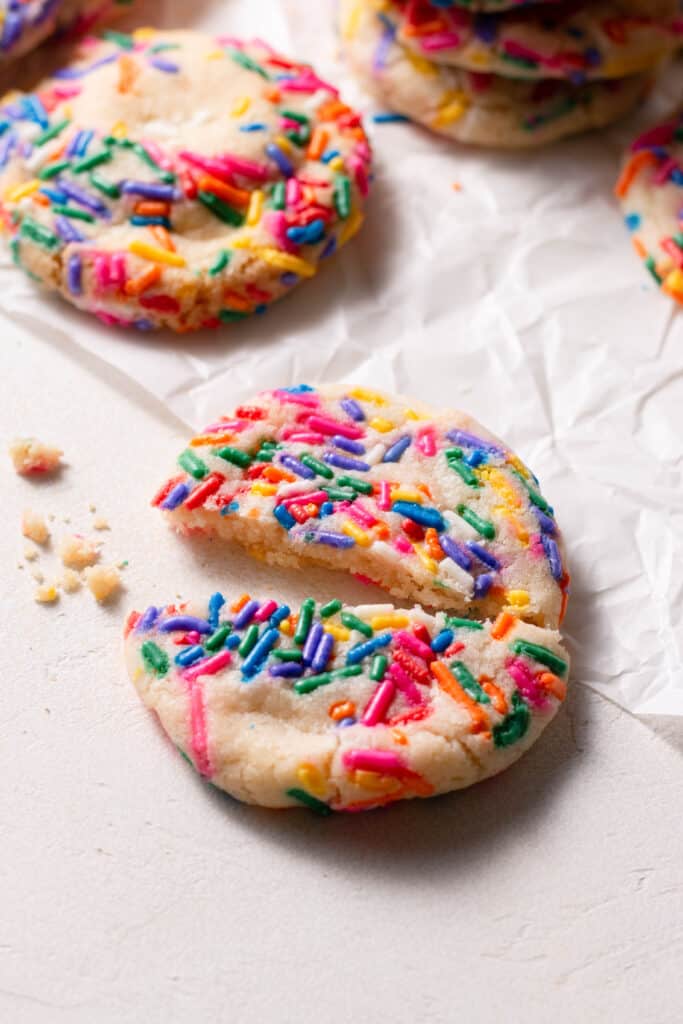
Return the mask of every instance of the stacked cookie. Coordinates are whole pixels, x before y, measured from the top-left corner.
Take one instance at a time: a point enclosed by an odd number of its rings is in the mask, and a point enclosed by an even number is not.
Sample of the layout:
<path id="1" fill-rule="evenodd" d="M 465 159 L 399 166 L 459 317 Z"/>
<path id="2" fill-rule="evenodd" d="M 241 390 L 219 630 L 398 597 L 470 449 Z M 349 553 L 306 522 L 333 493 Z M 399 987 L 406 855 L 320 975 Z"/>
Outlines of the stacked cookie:
<path id="1" fill-rule="evenodd" d="M 683 27 L 676 0 L 570 0 L 539 0 L 531 5 L 515 0 L 341 0 L 343 46 L 353 71 L 382 104 L 444 136 L 466 143 L 504 147 L 529 147 L 609 124 L 633 108 L 647 92 L 658 67 L 681 43 Z"/>

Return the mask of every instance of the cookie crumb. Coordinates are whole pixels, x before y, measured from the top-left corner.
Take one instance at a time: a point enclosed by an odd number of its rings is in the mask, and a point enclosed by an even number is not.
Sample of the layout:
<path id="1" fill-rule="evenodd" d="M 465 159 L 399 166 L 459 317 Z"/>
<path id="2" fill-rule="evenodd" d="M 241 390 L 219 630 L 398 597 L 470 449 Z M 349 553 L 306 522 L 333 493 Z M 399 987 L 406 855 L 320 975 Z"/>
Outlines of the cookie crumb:
<path id="1" fill-rule="evenodd" d="M 11 443 L 8 450 L 16 472 L 21 475 L 30 475 L 51 473 L 60 467 L 63 450 L 47 445 L 35 438 L 18 438 Z"/>
<path id="2" fill-rule="evenodd" d="M 24 557 L 26 561 L 30 562 L 35 561 L 38 557 L 39 553 L 37 549 L 31 545 L 26 545 L 24 549 Z"/>
<path id="3" fill-rule="evenodd" d="M 83 569 L 94 564 L 99 559 L 99 550 L 97 544 L 78 534 L 66 535 L 60 542 L 58 552 L 63 565 L 75 569 Z"/>
<path id="4" fill-rule="evenodd" d="M 60 580 L 60 584 L 61 588 L 64 592 L 69 594 L 74 593 L 80 589 L 82 582 L 78 573 L 72 569 L 66 568 L 63 573 Z"/>
<path id="5" fill-rule="evenodd" d="M 102 516 L 97 516 L 93 521 L 93 529 L 100 531 L 109 530 L 110 528 L 109 524 L 106 518 Z"/>
<path id="6" fill-rule="evenodd" d="M 102 603 L 109 599 L 121 586 L 121 579 L 118 570 L 113 566 L 97 566 L 85 569 L 85 576 L 86 584 L 97 601 Z"/>
<path id="7" fill-rule="evenodd" d="M 34 598 L 37 603 L 46 604 L 50 604 L 54 603 L 58 600 L 59 596 L 58 592 L 53 583 L 40 585 L 35 592 Z"/>
<path id="8" fill-rule="evenodd" d="M 43 516 L 29 509 L 23 511 L 22 520 L 22 532 L 23 536 L 41 545 L 46 543 L 50 535 L 47 525 Z"/>
<path id="9" fill-rule="evenodd" d="M 37 583 L 42 584 L 45 578 L 43 573 L 39 570 L 34 570 L 31 574 L 32 577 Z"/>

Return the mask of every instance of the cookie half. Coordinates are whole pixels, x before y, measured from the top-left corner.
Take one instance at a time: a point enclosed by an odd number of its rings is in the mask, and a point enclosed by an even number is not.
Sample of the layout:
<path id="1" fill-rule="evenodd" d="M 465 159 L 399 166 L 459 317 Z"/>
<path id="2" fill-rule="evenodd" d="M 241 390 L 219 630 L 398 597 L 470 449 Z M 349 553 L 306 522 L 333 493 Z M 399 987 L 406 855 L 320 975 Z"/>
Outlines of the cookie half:
<path id="1" fill-rule="evenodd" d="M 365 810 L 410 797 L 425 797 L 461 788 L 502 771 L 530 747 L 557 711 L 566 692 L 568 658 L 557 633 L 532 626 L 504 612 L 495 622 L 479 622 L 384 606 L 344 607 L 338 600 L 321 607 L 311 598 L 293 610 L 274 599 L 258 601 L 246 595 L 229 605 L 216 593 L 205 603 L 133 612 L 127 623 L 126 656 L 130 675 L 144 703 L 155 712 L 171 740 L 205 778 L 240 800 L 269 807 L 307 806 L 321 813 Z"/>
<path id="2" fill-rule="evenodd" d="M 645 132 L 634 141 L 624 163 L 615 191 L 622 208 L 626 225 L 632 236 L 634 248 L 655 281 L 663 291 L 679 303 L 683 303 L 683 234 L 681 216 L 683 202 L 683 114 L 677 114 Z"/>
<path id="3" fill-rule="evenodd" d="M 15 95 L 0 108 L 0 213 L 11 235 L 14 260 L 43 285 L 108 323 L 186 331 L 229 323 L 259 311 L 317 272 L 318 266 L 359 229 L 369 176 L 370 152 L 359 118 L 311 68 L 277 54 L 264 43 L 211 38 L 194 32 L 145 31 L 84 41 L 78 59 L 29 95 Z"/>
<path id="4" fill-rule="evenodd" d="M 341 8 L 344 51 L 350 66 L 363 85 L 381 104 L 448 138 L 468 144 L 512 148 L 540 146 L 577 133 L 610 124 L 631 110 L 647 93 L 651 79 L 649 75 L 636 75 L 621 79 L 598 81 L 577 85 L 557 79 L 526 81 L 436 64 L 421 57 L 397 43 L 394 25 L 370 5 L 358 7 L 356 0 L 343 0 Z"/>
<path id="5" fill-rule="evenodd" d="M 242 544 L 249 552 L 274 564 L 295 567 L 313 563 L 367 577 L 396 596 L 431 606 L 489 618 L 507 609 L 524 620 L 555 628 L 562 619 L 569 579 L 564 564 L 562 544 L 552 508 L 541 494 L 535 476 L 505 444 L 463 412 L 437 412 L 407 399 L 356 388 L 304 386 L 265 392 L 210 424 L 180 455 L 174 471 L 152 500 L 181 533 L 202 533 Z"/>
<path id="6" fill-rule="evenodd" d="M 71 29 L 83 31 L 118 8 L 131 7 L 125 0 L 0 0 L 0 60 L 21 56 L 38 45 L 58 30 Z"/>
<path id="7" fill-rule="evenodd" d="M 650 13 L 633 13 L 629 5 L 606 0 L 596 2 L 564 2 L 537 9 L 533 7 L 499 14 L 476 14 L 458 7 L 447 7 L 424 0 L 382 0 L 376 3 L 396 29 L 399 41 L 418 55 L 433 61 L 476 71 L 486 71 L 509 77 L 530 78 L 562 78 L 578 83 L 594 79 L 619 78 L 648 70 L 675 51 L 683 40 L 683 23 L 675 0 L 661 0 L 649 6 Z"/>

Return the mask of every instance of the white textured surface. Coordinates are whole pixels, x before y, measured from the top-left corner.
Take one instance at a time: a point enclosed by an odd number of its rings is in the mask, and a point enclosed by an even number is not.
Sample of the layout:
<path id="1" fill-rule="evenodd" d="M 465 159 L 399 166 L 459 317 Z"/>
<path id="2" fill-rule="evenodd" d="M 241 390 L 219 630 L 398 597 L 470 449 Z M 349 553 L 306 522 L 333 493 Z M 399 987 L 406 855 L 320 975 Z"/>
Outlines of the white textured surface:
<path id="1" fill-rule="evenodd" d="M 168 745 L 123 675 L 118 638 L 124 608 L 177 593 L 248 582 L 264 589 L 275 574 L 234 555 L 176 541 L 146 504 L 152 486 L 187 431 L 139 386 L 70 343 L 70 316 L 55 303 L 40 329 L 41 307 L 30 290 L 17 323 L 2 318 L 0 441 L 31 431 L 64 448 L 69 465 L 56 483 L 21 481 L 0 451 L 4 528 L 0 541 L 4 665 L 0 711 L 0 1020 L 16 1024 L 162 1024 L 225 1021 L 235 1024 L 344 1024 L 348 1021 L 529 1024 L 573 1021 L 678 1024 L 683 997 L 683 875 L 680 821 L 682 719 L 638 721 L 579 684 L 596 664 L 607 678 L 622 671 L 633 648 L 667 615 L 641 566 L 628 589 L 591 574 L 579 586 L 570 622 L 581 624 L 582 651 L 567 708 L 526 758 L 504 776 L 461 794 L 368 815 L 320 821 L 302 813 L 273 814 L 237 805 L 203 785 Z M 369 315 L 369 290 L 391 289 L 399 255 L 390 255 L 364 284 L 362 270 L 378 252 L 369 235 L 355 262 L 344 262 L 342 292 L 326 318 L 310 323 L 303 294 L 293 299 L 286 323 L 293 334 L 358 340 L 341 372 L 393 368 L 382 384 L 403 383 L 424 356 L 421 339 L 439 338 L 432 399 L 446 401 L 453 393 L 494 428 L 504 429 L 495 404 L 514 393 L 499 382 L 491 393 L 477 382 L 478 355 L 466 338 L 490 336 L 492 375 L 523 342 L 533 359 L 522 380 L 536 387 L 540 422 L 547 425 L 548 378 L 562 400 L 564 378 L 577 372 L 585 395 L 583 427 L 568 450 L 598 473 L 609 454 L 605 439 L 634 425 L 616 414 L 627 405 L 631 363 L 623 361 L 611 327 L 616 305 L 623 302 L 646 347 L 638 374 L 653 381 L 653 400 L 641 411 L 633 506 L 647 486 L 647 452 L 657 448 L 669 468 L 680 462 L 680 408 L 674 401 L 676 379 L 662 393 L 657 355 L 680 362 L 680 327 L 630 264 L 617 223 L 604 244 L 627 283 L 603 305 L 591 262 L 583 280 L 596 327 L 588 340 L 575 330 L 578 295 L 564 293 L 558 265 L 555 310 L 527 308 L 534 273 L 552 274 L 556 246 L 519 271 L 519 306 L 498 294 L 474 312 L 465 283 L 500 266 L 491 254 L 473 270 L 455 261 L 466 280 L 451 321 L 422 322 L 416 297 L 415 344 L 388 335 Z M 18 526 L 25 505 L 72 519 L 54 532 L 88 526 L 92 501 L 113 527 L 103 535 L 107 557 L 129 559 L 124 597 L 113 609 L 99 609 L 85 591 L 44 609 L 34 605 L 28 569 L 16 569 L 24 547 Z M 583 566 L 600 565 L 601 551 L 582 548 L 583 513 L 567 463 L 543 478 L 549 492 L 562 488 L 561 512 Z M 257 345 L 271 382 L 339 369 L 311 345 L 274 360 L 273 340 Z M 231 348 L 230 398 L 248 392 L 259 359 L 245 360 L 257 331 L 287 329 L 275 310 Z M 630 599 L 646 626 L 616 643 L 609 629 L 591 627 L 593 610 Z M 550 467 L 564 427 L 561 400 L 548 419 L 555 425 L 552 443 L 534 441 L 536 423 L 520 423 L 510 440 Z M 322 572 L 299 579 L 276 578 L 294 597 L 313 587 L 331 597 L 335 583 Z M 656 566 L 660 556 L 649 526 L 659 522 L 656 495 L 642 518 L 638 541 Z M 495 170 L 489 190 L 472 174 L 469 204 L 496 203 Z M 625 522 L 610 541 L 630 565 L 634 545 Z M 145 342 L 148 366 L 187 343 Z M 596 172 L 608 187 L 613 153 L 596 152 Z M 555 344 L 542 350 L 536 324 L 549 317 Z M 377 339 L 380 363 L 364 363 L 363 337 Z M 592 404 L 591 374 L 605 383 L 605 407 Z M 581 186 L 564 185 L 567 210 L 581 206 Z M 459 356 L 449 377 L 447 337 L 459 339 Z M 673 597 L 681 570 L 665 547 Z M 506 309 L 521 316 L 519 334 L 499 318 Z M 320 307 L 335 294 L 331 274 L 325 274 Z M 592 245 L 589 206 L 584 223 L 582 254 Z M 519 166 L 520 206 L 530 179 Z M 658 502 L 674 501 L 674 477 Z M 378 189 L 378 211 L 394 208 Z M 456 177 L 471 159 L 458 153 Z"/>

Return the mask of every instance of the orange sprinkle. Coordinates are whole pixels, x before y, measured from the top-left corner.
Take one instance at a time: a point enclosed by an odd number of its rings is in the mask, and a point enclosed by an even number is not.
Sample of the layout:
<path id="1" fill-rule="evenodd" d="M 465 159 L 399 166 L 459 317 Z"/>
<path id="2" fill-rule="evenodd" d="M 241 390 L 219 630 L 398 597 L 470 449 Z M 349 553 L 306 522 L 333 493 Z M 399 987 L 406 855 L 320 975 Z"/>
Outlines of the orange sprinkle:
<path id="1" fill-rule="evenodd" d="M 273 103 L 279 103 L 281 98 L 281 93 L 279 89 L 275 86 L 265 86 L 262 95 L 268 100 Z"/>
<path id="2" fill-rule="evenodd" d="M 247 517 L 254 519 L 260 518 L 261 514 L 260 510 L 257 508 L 251 508 L 247 514 Z"/>
<path id="3" fill-rule="evenodd" d="M 118 60 L 118 70 L 119 74 L 117 88 L 120 93 L 125 93 L 131 90 L 139 74 L 139 67 L 136 61 L 128 54 L 122 54 Z"/>
<path id="4" fill-rule="evenodd" d="M 317 115 L 321 121 L 335 120 L 343 114 L 349 111 L 348 107 L 340 101 L 335 99 L 332 99 L 321 104 L 317 111 Z"/>
<path id="5" fill-rule="evenodd" d="M 151 265 L 148 269 L 144 271 L 138 276 L 127 281 L 124 287 L 125 294 L 131 296 L 137 296 L 142 294 L 153 285 L 160 280 L 162 273 L 160 265 Z"/>
<path id="6" fill-rule="evenodd" d="M 226 433 L 218 434 L 200 435 L 192 439 L 189 443 L 191 447 L 197 447 L 211 444 L 212 445 L 228 444 L 233 441 L 235 436 L 234 433 Z"/>
<path id="7" fill-rule="evenodd" d="M 228 307 L 234 310 L 242 312 L 247 312 L 251 311 L 252 307 L 251 303 L 246 298 L 231 290 L 225 290 L 223 294 L 224 301 Z"/>
<path id="8" fill-rule="evenodd" d="M 47 196 L 43 195 L 39 193 L 35 193 L 32 197 L 33 202 L 37 204 L 42 206 L 46 206 L 50 205 L 50 201 Z"/>
<path id="9" fill-rule="evenodd" d="M 165 227 L 158 225 L 154 225 L 149 228 L 150 231 L 159 245 L 171 253 L 176 251 L 175 245 L 169 233 Z"/>
<path id="10" fill-rule="evenodd" d="M 307 151 L 307 158 L 310 160 L 318 160 L 324 152 L 329 140 L 329 132 L 319 126 L 314 129 Z"/>
<path id="11" fill-rule="evenodd" d="M 437 18 L 423 22 L 418 25 L 406 22 L 403 28 L 405 35 L 410 36 L 417 36 L 435 34 L 445 31 L 446 27 L 442 19 Z"/>
<path id="12" fill-rule="evenodd" d="M 490 697 L 493 706 L 496 711 L 503 715 L 507 714 L 508 706 L 504 692 L 496 686 L 491 677 L 485 675 L 481 675 L 478 681 L 485 693 Z"/>
<path id="13" fill-rule="evenodd" d="M 490 633 L 491 637 L 496 640 L 500 640 L 504 638 L 517 621 L 517 618 L 509 612 L 504 611 L 499 614 L 492 627 Z"/>
<path id="14" fill-rule="evenodd" d="M 154 216 L 166 217 L 169 213 L 169 204 L 165 202 L 151 201 L 143 201 L 137 203 L 134 209 L 136 214 L 143 216 L 156 217 Z"/>
<path id="15" fill-rule="evenodd" d="M 295 475 L 290 472 L 273 465 L 267 465 L 263 472 L 262 476 L 271 483 L 277 483 L 282 481 L 293 482 L 297 479 Z"/>
<path id="16" fill-rule="evenodd" d="M 430 489 L 428 485 L 424 483 L 418 483 L 415 488 L 420 491 L 427 497 L 432 501 L 432 494 Z"/>
<path id="17" fill-rule="evenodd" d="M 455 701 L 467 709 L 470 714 L 472 721 L 470 728 L 470 732 L 475 734 L 488 732 L 489 721 L 479 704 L 471 698 L 467 692 L 463 689 L 445 664 L 439 661 L 433 661 L 430 666 L 432 673 L 435 677 L 441 689 Z"/>
<path id="18" fill-rule="evenodd" d="M 406 745 L 408 743 L 408 739 L 406 735 L 402 730 L 394 727 L 391 731 L 392 736 L 395 741 L 396 742 L 402 745 Z"/>
<path id="19" fill-rule="evenodd" d="M 377 523 L 373 528 L 373 530 L 378 539 L 383 540 L 387 540 L 390 536 L 391 531 L 387 525 L 383 523 Z"/>
<path id="20" fill-rule="evenodd" d="M 462 184 L 459 182 L 453 182 L 451 186 L 453 190 L 457 192 L 461 192 L 463 188 Z"/>
<path id="21" fill-rule="evenodd" d="M 632 242 L 633 246 L 637 254 L 640 258 L 642 260 L 646 259 L 648 255 L 647 249 L 643 242 L 637 237 L 633 237 Z"/>
<path id="22" fill-rule="evenodd" d="M 230 606 L 230 610 L 235 613 L 237 613 L 252 599 L 248 593 L 244 593 Z"/>
<path id="23" fill-rule="evenodd" d="M 436 561 L 440 561 L 444 559 L 445 556 L 438 539 L 438 533 L 434 528 L 430 527 L 425 531 L 425 546 L 430 557 Z"/>
<path id="24" fill-rule="evenodd" d="M 356 707 L 354 703 L 350 701 L 338 701 L 330 706 L 328 713 L 333 720 L 338 721 L 348 717 L 355 717 Z"/>
<path id="25" fill-rule="evenodd" d="M 210 175 L 206 174 L 199 177 L 197 182 L 198 188 L 202 191 L 208 192 L 233 204 L 243 207 L 248 205 L 250 201 L 250 192 L 221 181 Z"/>
<path id="26" fill-rule="evenodd" d="M 626 164 L 618 180 L 614 190 L 615 194 L 618 198 L 624 198 L 627 194 L 636 177 L 645 166 L 658 163 L 657 158 L 653 153 L 648 150 L 643 150 L 633 155 Z"/>
<path id="27" fill-rule="evenodd" d="M 565 699 L 567 688 L 565 682 L 552 673 L 548 672 L 542 672 L 538 678 L 540 685 L 554 696 L 561 702 Z"/>

